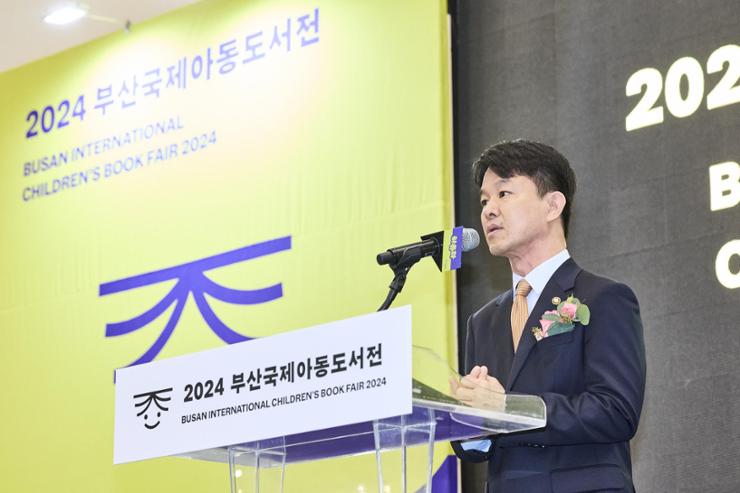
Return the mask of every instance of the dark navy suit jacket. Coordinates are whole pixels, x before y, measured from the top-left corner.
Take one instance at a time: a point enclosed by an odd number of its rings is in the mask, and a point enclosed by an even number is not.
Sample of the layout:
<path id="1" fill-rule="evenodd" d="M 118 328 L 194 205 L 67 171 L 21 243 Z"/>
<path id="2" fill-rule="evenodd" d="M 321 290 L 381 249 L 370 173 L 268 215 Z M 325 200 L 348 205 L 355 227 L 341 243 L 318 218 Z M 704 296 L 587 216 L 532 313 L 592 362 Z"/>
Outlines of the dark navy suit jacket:
<path id="1" fill-rule="evenodd" d="M 636 432 L 643 402 L 646 370 L 642 325 L 636 295 L 626 286 L 584 271 L 570 258 L 557 269 L 545 287 L 525 326 L 516 355 L 513 351 L 510 321 L 512 294 L 510 290 L 491 301 L 468 319 L 466 350 L 466 373 L 476 365 L 487 365 L 490 375 L 498 379 L 508 392 L 538 395 L 546 402 L 548 424 L 542 429 L 492 437 L 493 445 L 487 453 L 463 450 L 459 443 L 452 443 L 456 453 L 463 460 L 488 461 L 488 492 L 542 492 L 567 493 L 600 491 L 633 492 L 629 441 Z M 556 296 L 564 300 L 571 294 L 590 307 L 590 325 L 575 324 L 574 330 L 537 341 L 531 331 L 546 310 L 555 309 L 551 299 Z"/>

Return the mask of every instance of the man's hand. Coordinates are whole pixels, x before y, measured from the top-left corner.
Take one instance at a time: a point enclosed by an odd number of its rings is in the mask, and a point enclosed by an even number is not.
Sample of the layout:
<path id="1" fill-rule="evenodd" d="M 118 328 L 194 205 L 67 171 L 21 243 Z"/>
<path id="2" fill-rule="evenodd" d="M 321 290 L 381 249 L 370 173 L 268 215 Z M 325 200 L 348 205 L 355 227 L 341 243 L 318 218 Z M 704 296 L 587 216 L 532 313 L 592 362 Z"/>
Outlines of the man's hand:
<path id="1" fill-rule="evenodd" d="M 451 392 L 452 396 L 467 405 L 478 408 L 497 411 L 504 411 L 505 407 L 505 395 L 504 388 L 497 379 L 488 375 L 488 370 L 486 366 L 475 366 L 468 375 L 462 378 L 459 382 L 455 378 L 450 379 Z"/>

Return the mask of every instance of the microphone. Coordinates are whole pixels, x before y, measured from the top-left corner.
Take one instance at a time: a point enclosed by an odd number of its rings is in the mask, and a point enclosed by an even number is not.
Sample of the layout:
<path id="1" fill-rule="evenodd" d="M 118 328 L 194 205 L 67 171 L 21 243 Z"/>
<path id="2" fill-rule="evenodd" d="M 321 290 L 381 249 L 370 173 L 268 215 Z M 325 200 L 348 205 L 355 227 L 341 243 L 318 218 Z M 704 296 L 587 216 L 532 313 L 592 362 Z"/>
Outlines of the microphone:
<path id="1" fill-rule="evenodd" d="M 432 256 L 441 272 L 456 269 L 461 266 L 461 253 L 476 248 L 481 240 L 476 230 L 458 226 L 451 230 L 441 231 L 422 236 L 422 241 L 389 249 L 377 255 L 376 259 L 379 265 L 389 264 L 394 273 L 394 277 L 389 287 L 389 292 L 385 300 L 378 310 L 380 311 L 388 309 L 397 295 L 401 292 L 411 267 L 422 258 Z"/>
<path id="2" fill-rule="evenodd" d="M 421 236 L 421 241 L 389 249 L 377 255 L 376 260 L 379 265 L 389 264 L 394 265 L 402 263 L 415 262 L 424 257 L 433 256 L 440 270 L 449 270 L 451 267 L 443 268 L 443 254 L 447 265 L 452 261 L 454 265 L 457 258 L 457 267 L 459 267 L 459 253 L 458 238 L 462 236 L 462 252 L 470 251 L 479 245 L 480 239 L 478 232 L 470 228 L 457 227 L 450 231 L 442 231 Z"/>

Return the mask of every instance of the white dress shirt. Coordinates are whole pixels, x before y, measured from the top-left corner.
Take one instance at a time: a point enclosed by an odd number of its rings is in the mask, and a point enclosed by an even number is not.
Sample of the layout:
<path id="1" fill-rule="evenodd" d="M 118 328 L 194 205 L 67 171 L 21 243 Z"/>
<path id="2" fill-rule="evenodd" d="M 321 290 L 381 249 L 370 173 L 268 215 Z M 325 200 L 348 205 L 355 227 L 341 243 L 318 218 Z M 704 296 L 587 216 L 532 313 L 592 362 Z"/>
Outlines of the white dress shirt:
<path id="1" fill-rule="evenodd" d="M 571 257 L 567 249 L 563 249 L 558 253 L 537 266 L 524 277 L 520 276 L 516 273 L 512 273 L 512 281 L 513 291 L 515 294 L 517 284 L 521 279 L 525 279 L 532 288 L 527 297 L 528 315 L 530 315 L 540 296 L 545 287 L 556 270 L 566 261 Z"/>

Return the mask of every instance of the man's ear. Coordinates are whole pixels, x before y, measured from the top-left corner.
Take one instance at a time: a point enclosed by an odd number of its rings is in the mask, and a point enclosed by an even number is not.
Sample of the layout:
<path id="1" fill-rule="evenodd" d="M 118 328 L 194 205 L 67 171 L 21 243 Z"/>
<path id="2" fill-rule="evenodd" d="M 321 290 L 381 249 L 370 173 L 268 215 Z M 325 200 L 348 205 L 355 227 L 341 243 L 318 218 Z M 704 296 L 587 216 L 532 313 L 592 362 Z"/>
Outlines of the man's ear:
<path id="1" fill-rule="evenodd" d="M 545 198 L 547 206 L 547 220 L 552 221 L 556 219 L 561 215 L 566 203 L 566 198 L 561 192 L 557 191 L 553 191 L 546 194 Z"/>

